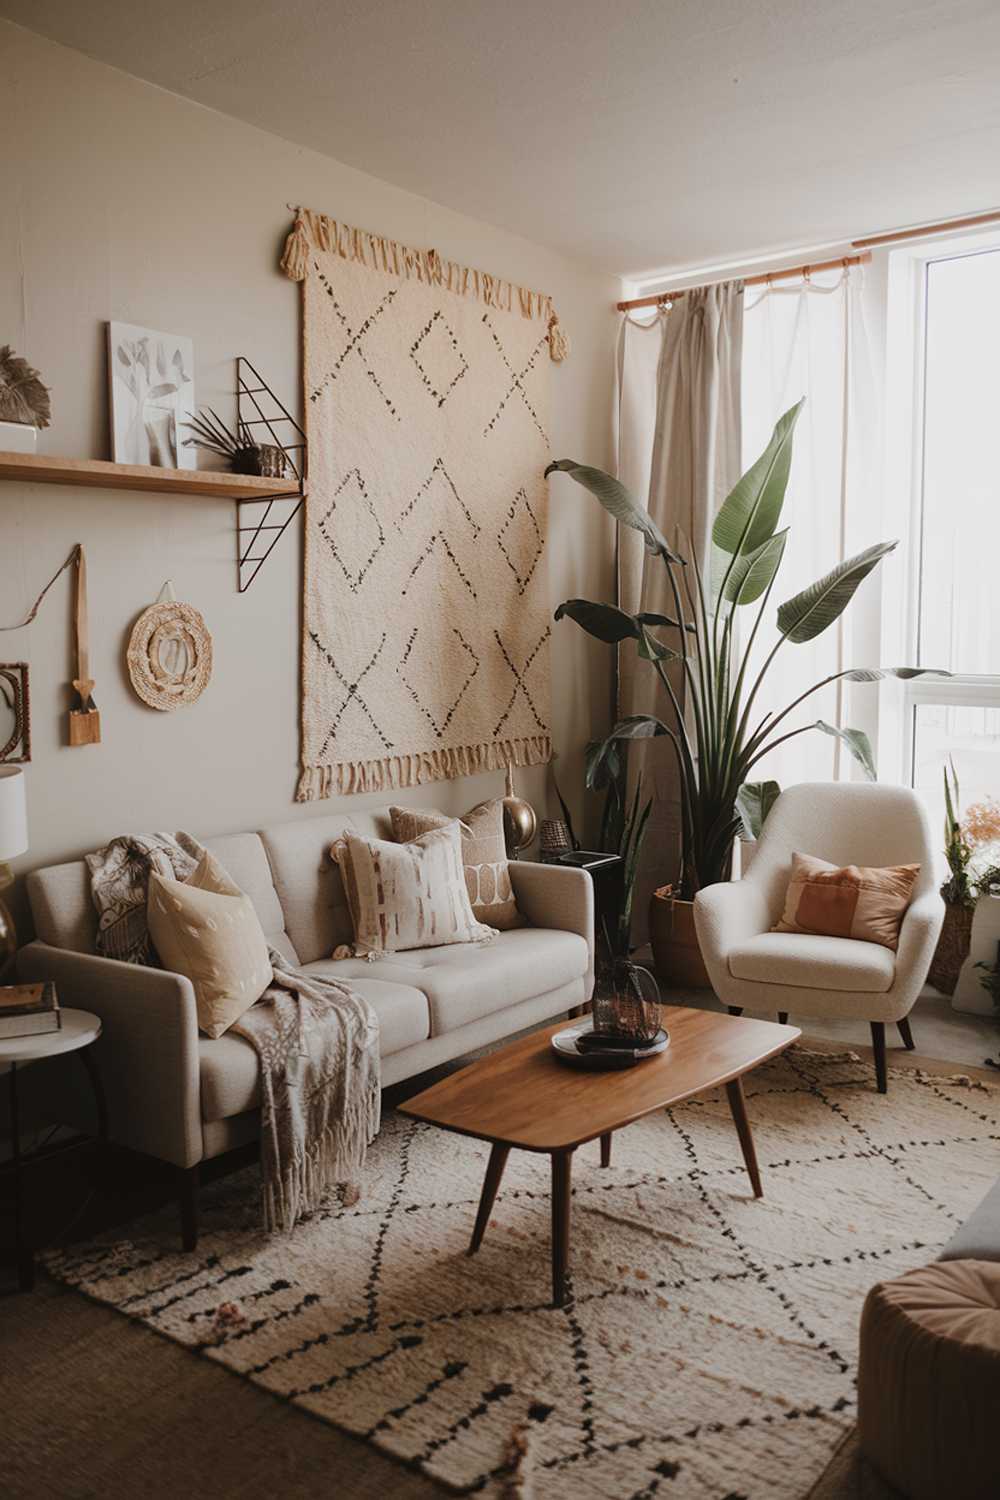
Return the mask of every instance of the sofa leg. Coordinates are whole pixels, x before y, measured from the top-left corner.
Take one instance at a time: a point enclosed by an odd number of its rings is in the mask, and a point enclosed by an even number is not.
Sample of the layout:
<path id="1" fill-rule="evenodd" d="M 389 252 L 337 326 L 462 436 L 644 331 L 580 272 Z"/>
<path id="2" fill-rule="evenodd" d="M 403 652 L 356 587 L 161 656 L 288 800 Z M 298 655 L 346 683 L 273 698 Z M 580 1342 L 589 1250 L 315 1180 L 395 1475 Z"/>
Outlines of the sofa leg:
<path id="1" fill-rule="evenodd" d="M 885 1023 L 879 1022 L 870 1022 L 878 1092 L 883 1094 L 887 1093 L 887 1077 L 886 1054 Z"/>
<path id="2" fill-rule="evenodd" d="M 182 1248 L 186 1251 L 192 1251 L 197 1247 L 199 1231 L 199 1168 L 196 1163 L 193 1167 L 179 1169 L 179 1184 L 178 1189 L 181 1225 Z"/>
<path id="3" fill-rule="evenodd" d="M 728 1013 L 733 1016 L 740 1016 L 743 1012 L 743 1007 L 729 1006 L 728 1009 Z"/>
<path id="4" fill-rule="evenodd" d="M 904 1045 L 907 1050 L 915 1050 L 915 1045 L 908 1017 L 904 1017 L 897 1024 L 900 1035 Z"/>
<path id="5" fill-rule="evenodd" d="M 788 1012 L 778 1012 L 778 1023 L 785 1026 L 788 1022 Z"/>

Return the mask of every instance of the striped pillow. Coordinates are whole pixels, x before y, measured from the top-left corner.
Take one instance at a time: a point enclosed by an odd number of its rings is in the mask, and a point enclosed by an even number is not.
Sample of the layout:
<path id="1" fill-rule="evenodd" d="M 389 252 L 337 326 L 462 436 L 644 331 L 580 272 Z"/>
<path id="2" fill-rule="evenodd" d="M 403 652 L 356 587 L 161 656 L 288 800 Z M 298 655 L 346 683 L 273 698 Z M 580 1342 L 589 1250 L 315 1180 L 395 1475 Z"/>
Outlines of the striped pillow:
<path id="1" fill-rule="evenodd" d="M 474 807 L 460 818 L 465 879 L 475 919 L 503 931 L 524 925 L 524 919 L 518 911 L 510 878 L 503 826 L 503 800 L 497 798 Z M 435 810 L 414 809 L 391 806 L 389 810 L 394 838 L 399 842 L 409 842 L 434 829 L 441 828 L 454 820 Z"/>
<path id="2" fill-rule="evenodd" d="M 490 940 L 496 930 L 476 921 L 469 901 L 462 861 L 459 823 L 455 821 L 404 844 L 362 837 L 349 830 L 331 848 L 331 855 L 340 865 L 355 932 L 355 954 L 372 959 L 381 954 L 449 944 Z"/>
<path id="3" fill-rule="evenodd" d="M 849 866 L 841 868 L 815 857 L 794 852 L 792 872 L 781 917 L 772 931 L 826 935 L 876 943 L 896 950 L 901 922 L 910 901 L 921 865 L 912 864 L 886 868 Z"/>

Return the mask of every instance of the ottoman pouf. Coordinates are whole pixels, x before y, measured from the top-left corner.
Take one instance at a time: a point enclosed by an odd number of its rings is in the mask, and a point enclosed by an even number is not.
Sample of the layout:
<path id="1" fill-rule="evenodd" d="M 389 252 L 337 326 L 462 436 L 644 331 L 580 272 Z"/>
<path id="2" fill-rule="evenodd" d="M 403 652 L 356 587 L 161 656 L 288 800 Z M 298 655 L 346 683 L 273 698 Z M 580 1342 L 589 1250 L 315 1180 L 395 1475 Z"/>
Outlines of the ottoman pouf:
<path id="1" fill-rule="evenodd" d="M 996 1500 L 1000 1493 L 1000 1262 L 961 1260 L 935 1263 L 873 1287 L 867 1296 L 861 1321 L 859 1379 L 859 1436 L 863 1453 L 881 1475 L 911 1500 Z"/>

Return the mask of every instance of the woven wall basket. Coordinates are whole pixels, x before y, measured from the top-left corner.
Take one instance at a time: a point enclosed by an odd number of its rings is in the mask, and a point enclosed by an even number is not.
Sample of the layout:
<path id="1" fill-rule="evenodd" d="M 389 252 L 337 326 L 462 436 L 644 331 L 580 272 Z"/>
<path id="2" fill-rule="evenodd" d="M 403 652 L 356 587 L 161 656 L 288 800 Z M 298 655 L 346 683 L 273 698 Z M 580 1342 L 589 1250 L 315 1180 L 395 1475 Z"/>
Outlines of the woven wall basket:
<path id="1" fill-rule="evenodd" d="M 133 628 L 127 649 L 126 662 L 132 686 L 139 697 L 152 708 L 169 711 L 194 702 L 208 685 L 212 668 L 212 639 L 201 614 L 191 605 L 169 600 L 151 605 L 139 616 Z"/>

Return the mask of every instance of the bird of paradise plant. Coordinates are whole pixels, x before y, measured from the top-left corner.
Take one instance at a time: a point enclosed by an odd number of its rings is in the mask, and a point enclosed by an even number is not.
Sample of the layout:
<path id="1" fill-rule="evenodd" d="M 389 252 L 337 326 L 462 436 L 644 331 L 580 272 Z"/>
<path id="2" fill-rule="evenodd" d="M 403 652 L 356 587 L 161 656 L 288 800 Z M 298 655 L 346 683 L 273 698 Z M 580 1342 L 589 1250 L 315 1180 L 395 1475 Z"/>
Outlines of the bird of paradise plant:
<path id="1" fill-rule="evenodd" d="M 853 668 L 828 675 L 780 711 L 754 715 L 764 678 L 780 650 L 815 639 L 841 616 L 861 582 L 898 543 L 890 540 L 870 546 L 779 606 L 776 617 L 777 639 L 755 673 L 750 660 L 785 551 L 789 529 L 778 529 L 790 471 L 794 427 L 802 409 L 802 400 L 782 415 L 764 452 L 737 483 L 715 516 L 706 570 L 673 550 L 648 513 L 619 481 L 603 471 L 566 459 L 551 462 L 545 473 L 564 472 L 591 492 L 616 521 L 641 533 L 646 550 L 660 559 L 666 570 L 673 614 L 628 613 L 615 605 L 569 598 L 556 609 L 556 620 L 568 616 L 592 636 L 617 647 L 630 640 L 658 676 L 671 709 L 671 725 L 648 713 L 626 717 L 593 749 L 587 773 L 599 775 L 602 760 L 615 757 L 620 742 L 666 735 L 676 754 L 682 789 L 682 834 L 680 894 L 690 900 L 700 888 L 728 877 L 733 841 L 743 821 L 738 807 L 771 799 L 774 783 L 745 784 L 754 766 L 774 747 L 814 728 L 843 742 L 870 780 L 877 776 L 871 746 L 862 730 L 836 727 L 821 720 L 786 728 L 787 718 L 813 693 L 838 679 L 863 682 L 920 676 L 921 668 Z M 758 606 L 748 631 L 736 627 L 741 610 Z M 675 686 L 666 664 L 676 662 L 682 680 Z"/>

